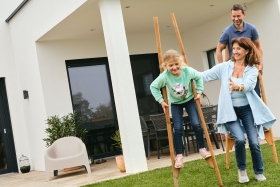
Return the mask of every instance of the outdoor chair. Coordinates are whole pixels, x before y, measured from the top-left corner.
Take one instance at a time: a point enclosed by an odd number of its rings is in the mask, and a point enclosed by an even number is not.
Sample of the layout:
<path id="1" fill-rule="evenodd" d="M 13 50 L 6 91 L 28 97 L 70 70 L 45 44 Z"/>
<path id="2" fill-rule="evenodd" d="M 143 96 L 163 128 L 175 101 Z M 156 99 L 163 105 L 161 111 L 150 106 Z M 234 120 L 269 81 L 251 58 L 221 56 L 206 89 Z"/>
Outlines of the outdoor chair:
<path id="1" fill-rule="evenodd" d="M 207 129 L 209 134 L 211 134 L 213 140 L 217 149 L 219 149 L 220 148 L 216 134 L 218 134 L 220 139 L 223 151 L 224 151 L 224 147 L 223 140 L 221 135 L 214 126 L 217 120 L 217 112 L 218 106 L 216 105 L 210 105 L 212 106 L 201 107 Z M 198 151 L 198 145 L 195 146 L 195 140 L 196 141 L 195 137 L 195 133 L 192 128 L 191 124 L 188 118 L 184 118 L 185 134 L 185 135 L 187 139 L 188 150 L 190 150 L 190 146 L 189 144 L 190 142 L 189 137 L 191 137 L 192 145 L 193 143 L 194 153 L 195 151 L 195 147 L 197 148 L 197 153 Z M 207 147 L 207 142 L 206 145 Z"/>
<path id="2" fill-rule="evenodd" d="M 79 138 L 70 136 L 71 137 L 67 137 L 61 138 L 55 141 L 50 147 L 46 149 L 45 154 L 45 169 L 46 181 L 49 181 L 49 175 L 51 171 L 54 171 L 54 176 L 57 176 L 58 170 L 60 170 L 66 168 L 84 165 L 89 175 L 91 171 L 89 163 L 87 151 L 84 143 Z"/>
<path id="3" fill-rule="evenodd" d="M 191 124 L 189 120 L 189 118 L 185 118 L 187 117 L 183 118 L 184 128 L 183 136 L 187 139 L 187 147 L 186 151 L 187 149 L 190 153 L 190 140 L 192 143 L 192 147 L 193 145 L 194 152 L 199 152 L 198 151 L 198 145 L 194 143 L 196 142 L 195 134 L 192 128 Z M 196 151 L 196 147 L 197 147 L 197 151 Z M 190 139 L 188 138 L 191 138 L 191 141 Z"/>
<path id="4" fill-rule="evenodd" d="M 163 148 L 161 144 L 161 140 L 168 140 L 167 128 L 165 115 L 163 112 L 162 114 L 152 115 L 150 115 L 150 118 L 152 122 L 156 133 L 157 151 L 158 155 L 158 159 L 160 159 L 160 155 L 159 150 L 160 148 L 162 153 L 163 153 Z"/>
<path id="5" fill-rule="evenodd" d="M 216 148 L 219 149 L 220 147 L 217 138 L 216 134 L 218 134 L 220 139 L 223 151 L 225 150 L 224 147 L 223 140 L 221 134 L 219 133 L 218 132 L 217 128 L 214 127 L 215 123 L 216 125 L 217 119 L 218 105 L 209 105 L 211 106 L 201 107 L 204 118 L 208 131 L 209 134 L 211 134 L 215 144 Z"/>
<path id="6" fill-rule="evenodd" d="M 144 118 L 142 117 L 144 116 L 140 116 L 140 121 L 142 133 L 143 138 L 144 142 L 145 140 L 147 141 L 146 148 L 147 152 L 146 150 L 146 155 L 149 161 L 150 155 L 150 140 L 155 139 L 156 139 L 155 132 L 153 131 L 152 133 L 151 130 L 148 126 Z"/>

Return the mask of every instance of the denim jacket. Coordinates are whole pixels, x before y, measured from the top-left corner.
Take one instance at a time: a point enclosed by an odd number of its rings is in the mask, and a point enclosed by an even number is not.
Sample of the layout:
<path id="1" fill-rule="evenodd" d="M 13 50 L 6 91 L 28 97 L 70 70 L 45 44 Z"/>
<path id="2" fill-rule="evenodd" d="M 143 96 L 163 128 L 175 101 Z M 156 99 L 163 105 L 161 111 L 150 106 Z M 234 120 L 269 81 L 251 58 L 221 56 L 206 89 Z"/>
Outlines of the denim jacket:
<path id="1" fill-rule="evenodd" d="M 237 117 L 234 110 L 232 105 L 231 96 L 229 92 L 229 79 L 232 75 L 234 67 L 234 62 L 230 60 L 226 62 L 216 65 L 210 69 L 203 72 L 201 72 L 204 82 L 208 82 L 214 80 L 220 79 L 221 83 L 218 105 L 218 114 L 217 118 L 218 132 L 225 134 L 227 134 L 227 130 L 224 124 L 231 121 L 236 121 Z M 245 93 L 247 98 L 253 114 L 255 125 L 258 127 L 259 137 L 264 140 L 264 134 L 262 126 L 268 129 L 272 126 L 276 119 L 267 106 L 263 102 L 259 96 L 255 93 L 254 88 L 256 84 L 258 73 L 258 69 L 254 66 L 246 66 L 242 78 L 243 80 L 244 90 L 241 91 Z M 239 121 L 241 124 L 242 125 L 241 121 Z"/>

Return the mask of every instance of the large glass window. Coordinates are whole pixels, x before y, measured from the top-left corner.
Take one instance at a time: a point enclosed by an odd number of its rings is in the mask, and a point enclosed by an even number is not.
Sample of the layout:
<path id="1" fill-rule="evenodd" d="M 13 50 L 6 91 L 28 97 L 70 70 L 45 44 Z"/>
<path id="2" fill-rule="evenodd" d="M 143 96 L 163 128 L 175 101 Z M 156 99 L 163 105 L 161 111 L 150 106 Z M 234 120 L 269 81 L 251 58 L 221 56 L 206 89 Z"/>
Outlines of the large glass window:
<path id="1" fill-rule="evenodd" d="M 88 59 L 72 60 L 66 61 L 73 108 L 77 113 L 78 117 L 83 118 L 82 127 L 88 130 L 86 145 L 88 153 L 93 159 L 97 159 L 115 155 L 121 153 L 113 145 L 112 134 L 118 129 L 118 125 L 112 88 L 109 67 L 107 58 L 95 58 L 93 59 Z M 139 113 L 139 115 L 149 118 L 149 114 L 156 114 L 162 112 L 160 105 L 156 102 L 151 93 L 149 88 L 151 83 L 159 74 L 157 54 L 145 54 L 143 55 L 132 55 L 130 56 L 133 78 Z"/>
<path id="2" fill-rule="evenodd" d="M 84 122 L 91 122 L 101 120 L 109 119 L 113 119 L 113 116 L 111 99 L 107 77 L 106 66 L 104 65 L 95 65 L 91 66 L 87 66 L 81 67 L 69 68 L 69 74 L 73 101 L 74 109 L 78 111 Z M 93 128 L 97 128 L 96 124 Z"/>
<path id="3" fill-rule="evenodd" d="M 113 143 L 111 137 L 118 127 L 111 85 L 107 61 L 99 62 L 97 58 L 94 60 L 81 60 L 81 66 L 75 61 L 67 63 L 68 69 L 68 73 L 71 91 L 73 108 L 77 113 L 78 117 L 82 118 L 82 127 L 88 130 L 86 145 L 89 154 L 95 159 L 118 154 L 118 150 L 113 147 Z M 82 63 L 88 61 L 86 64 Z"/>

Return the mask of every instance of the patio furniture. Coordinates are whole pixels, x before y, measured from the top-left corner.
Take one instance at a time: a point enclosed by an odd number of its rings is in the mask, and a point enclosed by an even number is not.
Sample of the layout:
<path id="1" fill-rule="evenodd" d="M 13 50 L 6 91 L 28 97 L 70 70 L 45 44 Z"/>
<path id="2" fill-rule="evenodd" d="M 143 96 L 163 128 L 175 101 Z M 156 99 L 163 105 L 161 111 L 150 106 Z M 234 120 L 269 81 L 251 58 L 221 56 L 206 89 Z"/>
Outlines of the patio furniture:
<path id="1" fill-rule="evenodd" d="M 140 116 L 140 120 L 141 128 L 142 132 L 143 140 L 146 140 L 147 142 L 146 151 L 147 149 L 146 154 L 146 155 L 149 161 L 150 155 L 150 140 L 155 139 L 156 139 L 156 138 L 155 134 L 154 129 L 152 133 L 151 130 L 148 126 L 144 118 L 142 117 L 144 116 Z"/>
<path id="2" fill-rule="evenodd" d="M 214 126 L 215 122 L 216 124 L 217 116 L 217 112 L 218 106 L 216 105 L 210 105 L 212 106 L 201 107 L 204 118 L 207 128 L 209 135 L 210 133 L 217 149 L 219 149 L 220 148 L 216 134 L 217 135 L 218 133 L 220 139 L 223 151 L 224 151 L 224 147 L 223 140 L 221 134 L 217 132 L 217 130 Z M 194 151 L 196 151 L 195 148 L 196 147 L 198 153 L 198 145 L 195 146 L 195 141 L 196 141 L 195 137 L 195 133 L 192 128 L 191 124 L 188 118 L 185 117 L 184 119 L 185 133 L 186 139 L 187 137 L 188 150 L 190 150 L 190 146 L 189 144 L 190 142 L 189 137 L 190 137 L 192 142 Z"/>
<path id="3" fill-rule="evenodd" d="M 185 138 L 187 139 L 187 150 L 190 151 L 190 141 L 191 141 L 193 146 L 194 152 L 197 152 L 198 152 L 198 146 L 199 145 L 195 144 L 196 140 L 194 131 L 193 130 L 188 117 L 184 117 L 186 118 L 183 118 L 184 124 L 184 133 L 183 133 Z M 196 151 L 196 147 L 197 147 L 197 151 Z M 191 140 L 189 138 L 190 136 Z"/>
<path id="4" fill-rule="evenodd" d="M 160 159 L 160 156 L 159 149 L 161 149 L 162 154 L 163 152 L 161 144 L 161 140 L 168 140 L 168 138 L 166 122 L 165 114 L 163 112 L 162 114 L 152 115 L 150 115 L 150 118 L 154 126 L 155 131 L 156 133 L 157 151 L 158 155 L 158 159 Z"/>
<path id="5" fill-rule="evenodd" d="M 206 124 L 208 128 L 208 133 L 211 133 L 213 139 L 217 149 L 221 148 L 220 147 L 217 138 L 216 134 L 218 134 L 220 139 L 223 151 L 224 151 L 224 147 L 223 140 L 221 135 L 215 127 L 214 129 L 214 125 L 217 121 L 217 117 L 218 105 L 209 105 L 211 106 L 201 107 L 202 111 L 205 121 Z"/>
<path id="6" fill-rule="evenodd" d="M 91 173 L 90 164 L 89 166 L 88 156 L 85 145 L 79 138 L 70 136 L 71 137 L 67 137 L 61 138 L 55 141 L 50 147 L 46 149 L 45 154 L 45 169 L 46 181 L 49 181 L 49 175 L 51 171 L 54 171 L 54 176 L 57 176 L 58 170 L 75 166 L 81 166 L 81 165 L 85 166 L 86 170 L 87 170 L 88 174 Z"/>

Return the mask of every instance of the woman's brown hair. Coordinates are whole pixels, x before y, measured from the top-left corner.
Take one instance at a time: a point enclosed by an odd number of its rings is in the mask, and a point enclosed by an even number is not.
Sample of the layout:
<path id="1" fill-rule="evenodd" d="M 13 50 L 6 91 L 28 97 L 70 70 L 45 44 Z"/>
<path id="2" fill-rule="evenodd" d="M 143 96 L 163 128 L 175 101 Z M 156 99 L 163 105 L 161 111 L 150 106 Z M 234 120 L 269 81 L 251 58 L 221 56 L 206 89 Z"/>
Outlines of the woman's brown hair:
<path id="1" fill-rule="evenodd" d="M 246 50 L 248 50 L 248 53 L 245 58 L 245 64 L 251 66 L 258 64 L 260 64 L 260 54 L 259 50 L 258 50 L 253 42 L 248 38 L 244 37 L 239 37 L 241 38 L 233 38 L 231 42 L 232 47 L 236 42 L 239 46 Z M 235 59 L 233 54 L 231 57 L 231 60 L 235 62 Z"/>

